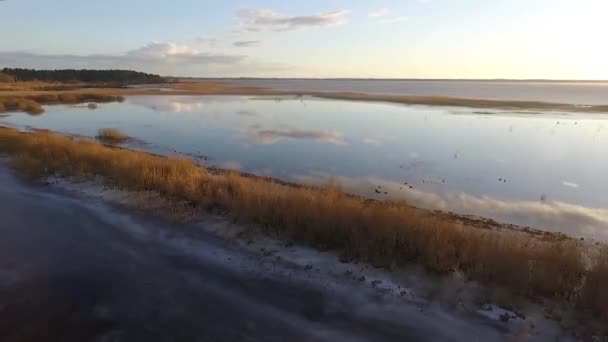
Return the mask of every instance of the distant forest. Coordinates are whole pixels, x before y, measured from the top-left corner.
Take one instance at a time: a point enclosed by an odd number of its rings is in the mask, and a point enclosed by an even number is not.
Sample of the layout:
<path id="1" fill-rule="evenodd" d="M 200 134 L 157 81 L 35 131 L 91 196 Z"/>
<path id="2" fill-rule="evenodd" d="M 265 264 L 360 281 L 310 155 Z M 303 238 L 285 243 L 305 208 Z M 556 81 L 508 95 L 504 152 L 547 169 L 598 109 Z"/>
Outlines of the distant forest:
<path id="1" fill-rule="evenodd" d="M 127 84 L 156 83 L 165 83 L 166 79 L 158 75 L 151 74 L 127 70 L 89 70 L 85 69 L 79 70 L 72 69 L 56 70 L 42 70 L 15 68 L 3 68 L 0 73 L 12 76 L 17 81 L 32 81 L 36 80 L 41 81 L 72 82 L 70 81 L 83 82 L 105 82 Z"/>

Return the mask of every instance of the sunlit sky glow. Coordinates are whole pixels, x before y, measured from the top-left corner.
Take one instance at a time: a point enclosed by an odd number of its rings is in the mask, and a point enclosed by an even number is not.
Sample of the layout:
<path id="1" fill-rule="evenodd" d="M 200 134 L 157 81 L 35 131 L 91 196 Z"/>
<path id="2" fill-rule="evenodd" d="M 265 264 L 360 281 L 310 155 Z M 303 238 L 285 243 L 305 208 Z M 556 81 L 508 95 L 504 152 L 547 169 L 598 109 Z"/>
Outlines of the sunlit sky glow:
<path id="1" fill-rule="evenodd" d="M 71 0 L 6 0 L 0 3 L 0 66 L 49 68 L 125 68 L 176 76 L 227 77 L 329 77 L 394 78 L 506 78 L 529 79 L 608 79 L 608 19 L 608 1 L 604 0 L 349 0 L 253 0 L 249 1 L 153 0 L 115 0 L 93 1 Z"/>

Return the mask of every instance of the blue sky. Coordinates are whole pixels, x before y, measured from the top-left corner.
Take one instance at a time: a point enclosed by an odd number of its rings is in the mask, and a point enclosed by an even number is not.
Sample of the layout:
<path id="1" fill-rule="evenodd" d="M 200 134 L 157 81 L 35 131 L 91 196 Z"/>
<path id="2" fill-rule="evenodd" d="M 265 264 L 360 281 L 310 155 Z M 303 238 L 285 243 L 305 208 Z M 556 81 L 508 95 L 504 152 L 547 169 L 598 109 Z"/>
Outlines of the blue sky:
<path id="1" fill-rule="evenodd" d="M 80 0 L 0 0 L 0 65 L 45 68 L 126 68 L 178 76 L 327 77 L 437 78 L 541 78 L 564 79 L 608 79 L 608 46 L 605 42 L 608 31 L 608 1 L 602 0 L 323 0 L 194 1 L 125 0 L 84 1 Z"/>

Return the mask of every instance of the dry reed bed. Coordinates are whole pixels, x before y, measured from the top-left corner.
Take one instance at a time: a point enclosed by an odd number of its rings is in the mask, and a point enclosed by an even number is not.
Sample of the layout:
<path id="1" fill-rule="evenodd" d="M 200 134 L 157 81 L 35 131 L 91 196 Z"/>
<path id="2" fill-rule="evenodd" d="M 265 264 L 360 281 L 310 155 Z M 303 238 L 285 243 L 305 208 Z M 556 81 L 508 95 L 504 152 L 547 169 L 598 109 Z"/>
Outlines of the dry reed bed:
<path id="1" fill-rule="evenodd" d="M 128 135 L 117 129 L 113 128 L 102 128 L 101 130 L 100 128 L 96 137 L 100 142 L 111 144 L 119 144 L 124 143 L 131 139 Z"/>
<path id="2" fill-rule="evenodd" d="M 44 112 L 44 108 L 37 102 L 26 98 L 20 97 L 0 97 L 0 113 L 13 110 L 17 111 L 21 111 L 36 115 Z"/>
<path id="3" fill-rule="evenodd" d="M 422 264 L 430 271 L 444 274 L 458 270 L 475 280 L 505 287 L 516 294 L 565 300 L 597 315 L 606 315 L 608 311 L 608 250 L 592 255 L 591 263 L 582 242 L 571 240 L 559 241 L 538 239 L 525 234 L 476 229 L 445 220 L 401 202 L 379 202 L 346 195 L 333 185 L 322 188 L 292 187 L 269 181 L 240 175 L 236 173 L 213 174 L 186 159 L 172 159 L 124 149 L 110 148 L 91 141 L 82 141 L 46 132 L 22 133 L 16 130 L 2 128 L 0 132 L 0 152 L 10 156 L 14 166 L 21 174 L 36 177 L 51 175 L 85 177 L 99 175 L 111 186 L 130 191 L 156 191 L 169 200 L 186 201 L 197 210 L 219 212 L 229 216 L 240 222 L 255 225 L 267 233 L 309 244 L 324 249 L 334 250 L 346 256 L 369 262 L 379 266 L 398 266 L 413 263 Z"/>
<path id="4" fill-rule="evenodd" d="M 58 94 L 51 93 L 47 94 L 42 94 L 19 96 L 0 96 L 0 113 L 3 112 L 13 110 L 17 110 L 33 114 L 40 114 L 44 112 L 43 104 L 73 104 L 85 102 L 94 102 L 98 103 L 105 102 L 120 102 L 124 101 L 124 97 L 104 94 L 84 93 L 60 93 Z"/>

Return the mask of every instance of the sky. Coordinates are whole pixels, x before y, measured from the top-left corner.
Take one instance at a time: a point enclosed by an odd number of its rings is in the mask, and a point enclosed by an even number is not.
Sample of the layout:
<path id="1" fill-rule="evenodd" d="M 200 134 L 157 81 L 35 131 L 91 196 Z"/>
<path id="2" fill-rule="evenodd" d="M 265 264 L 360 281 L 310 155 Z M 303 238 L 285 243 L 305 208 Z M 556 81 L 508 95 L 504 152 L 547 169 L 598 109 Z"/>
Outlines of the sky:
<path id="1" fill-rule="evenodd" d="M 114 0 L 94 1 L 72 0 L 0 0 L 0 67 L 132 69 L 169 76 L 224 77 L 407 78 L 608 79 L 608 19 L 608 0 L 253 0 L 249 1 L 159 0 Z"/>

